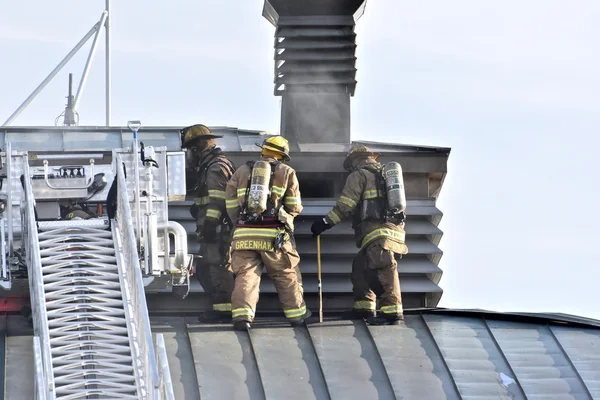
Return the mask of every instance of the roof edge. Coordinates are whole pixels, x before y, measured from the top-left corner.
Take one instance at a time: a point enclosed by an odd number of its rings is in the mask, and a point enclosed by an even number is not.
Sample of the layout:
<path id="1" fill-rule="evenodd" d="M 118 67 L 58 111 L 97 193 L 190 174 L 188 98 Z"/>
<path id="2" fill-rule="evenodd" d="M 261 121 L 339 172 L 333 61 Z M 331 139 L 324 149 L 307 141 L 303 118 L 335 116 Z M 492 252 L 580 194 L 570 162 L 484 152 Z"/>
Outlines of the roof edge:
<path id="1" fill-rule="evenodd" d="M 573 315 L 560 313 L 530 312 L 503 312 L 478 309 L 461 309 L 439 308 L 418 308 L 416 309 L 405 309 L 405 314 L 432 314 L 453 315 L 469 317 L 480 317 L 484 318 L 518 322 L 533 323 L 543 323 L 555 325 L 570 326 L 575 326 L 600 329 L 600 320 Z"/>

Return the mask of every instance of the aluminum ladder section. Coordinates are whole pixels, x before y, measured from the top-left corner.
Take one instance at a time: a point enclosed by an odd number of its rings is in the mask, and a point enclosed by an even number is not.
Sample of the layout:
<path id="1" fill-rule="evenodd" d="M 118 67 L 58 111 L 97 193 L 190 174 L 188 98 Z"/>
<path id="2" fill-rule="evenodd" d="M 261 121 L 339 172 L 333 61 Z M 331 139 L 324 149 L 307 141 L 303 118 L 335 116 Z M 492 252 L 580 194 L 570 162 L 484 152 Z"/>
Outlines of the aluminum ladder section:
<path id="1" fill-rule="evenodd" d="M 162 337 L 158 337 L 160 356 L 156 361 L 144 295 L 138 263 L 130 264 L 138 256 L 131 251 L 130 241 L 133 230 L 130 219 L 124 218 L 126 227 L 122 230 L 117 220 L 108 230 L 108 220 L 103 219 L 39 222 L 35 220 L 34 200 L 30 180 L 25 178 L 23 205 L 32 306 L 34 314 L 34 344 L 37 397 L 41 399 L 86 399 L 90 398 L 133 399 L 150 399 L 171 398 L 170 381 Z M 29 176 L 29 168 L 25 157 L 23 161 L 25 176 Z"/>
<path id="2" fill-rule="evenodd" d="M 66 221 L 40 225 L 39 247 L 52 365 L 53 377 L 57 398 L 85 398 L 90 395 L 101 395 L 108 398 L 140 398 L 139 384 L 136 380 L 130 335 L 121 288 L 120 269 L 116 258 L 112 232 L 99 223 L 82 226 L 81 221 Z"/>

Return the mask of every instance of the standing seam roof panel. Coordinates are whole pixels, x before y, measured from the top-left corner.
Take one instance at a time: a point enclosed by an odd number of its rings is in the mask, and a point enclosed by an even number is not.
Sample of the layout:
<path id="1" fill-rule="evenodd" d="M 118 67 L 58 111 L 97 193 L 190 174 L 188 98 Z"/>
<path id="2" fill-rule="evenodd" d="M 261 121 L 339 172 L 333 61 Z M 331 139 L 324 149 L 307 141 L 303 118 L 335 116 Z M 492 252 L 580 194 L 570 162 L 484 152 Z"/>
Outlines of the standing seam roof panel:
<path id="1" fill-rule="evenodd" d="M 551 399 L 585 399 L 589 398 L 587 390 L 558 343 L 555 339 L 548 326 L 507 322 L 503 321 L 489 321 L 490 328 L 503 350 L 506 357 L 516 374 L 528 398 Z"/>
<path id="2" fill-rule="evenodd" d="M 565 327 L 549 327 L 569 358 L 588 389 L 591 396 L 595 399 L 600 399 L 600 331 L 591 329 L 583 329 L 575 330 Z"/>

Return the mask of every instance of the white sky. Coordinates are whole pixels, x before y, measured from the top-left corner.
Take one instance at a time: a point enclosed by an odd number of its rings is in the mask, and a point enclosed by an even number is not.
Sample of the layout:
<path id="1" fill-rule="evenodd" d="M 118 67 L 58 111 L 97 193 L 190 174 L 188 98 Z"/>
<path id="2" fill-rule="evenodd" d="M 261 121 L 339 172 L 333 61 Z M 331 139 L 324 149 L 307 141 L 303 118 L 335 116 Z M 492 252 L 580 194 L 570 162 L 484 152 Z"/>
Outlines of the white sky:
<path id="1" fill-rule="evenodd" d="M 368 0 L 366 11 L 357 26 L 358 87 L 353 101 L 353 138 L 452 147 L 448 175 L 437 206 L 445 213 L 440 227 L 445 233 L 441 242 L 444 295 L 440 306 L 511 311 L 550 311 L 571 313 L 600 319 L 600 288 L 597 168 L 593 160 L 600 145 L 600 54 L 598 50 L 600 2 L 593 0 L 510 0 L 491 2 L 469 0 L 413 2 L 394 0 Z M 128 119 L 141 119 L 145 125 L 185 125 L 198 122 L 277 132 L 279 127 L 279 98 L 273 96 L 273 27 L 261 16 L 262 0 L 195 1 L 175 0 L 168 2 L 113 2 L 113 124 L 124 125 Z M 0 123 L 5 120 L 100 17 L 105 2 L 99 0 L 0 2 Z M 12 125 L 51 125 L 64 108 L 68 72 L 73 72 L 77 85 L 88 52 L 80 52 Z M 104 124 L 104 44 L 102 40 L 80 105 L 81 125 Z"/>

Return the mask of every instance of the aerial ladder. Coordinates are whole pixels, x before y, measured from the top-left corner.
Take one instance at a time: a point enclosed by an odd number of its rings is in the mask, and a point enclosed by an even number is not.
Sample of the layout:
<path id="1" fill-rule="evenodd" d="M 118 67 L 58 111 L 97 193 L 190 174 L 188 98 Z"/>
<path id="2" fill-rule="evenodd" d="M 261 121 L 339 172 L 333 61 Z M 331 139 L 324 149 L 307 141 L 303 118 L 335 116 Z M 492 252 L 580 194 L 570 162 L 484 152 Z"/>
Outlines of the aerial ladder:
<path id="1" fill-rule="evenodd" d="M 105 152 L 61 152 L 50 154 L 12 150 L 9 142 L 2 156 L 3 187 L 0 191 L 0 201 L 4 208 L 0 222 L 2 238 L 2 285 L 10 287 L 11 276 L 27 268 L 34 334 L 35 388 L 36 399 L 174 399 L 163 336 L 152 333 L 143 289 L 155 280 L 160 284 L 172 286 L 176 292 L 187 293 L 192 260 L 187 251 L 187 234 L 181 225 L 168 219 L 168 201 L 180 201 L 185 195 L 184 152 L 167 152 L 166 147 L 145 146 L 137 140 L 138 122 L 129 126 L 133 133 L 132 147 Z"/>

